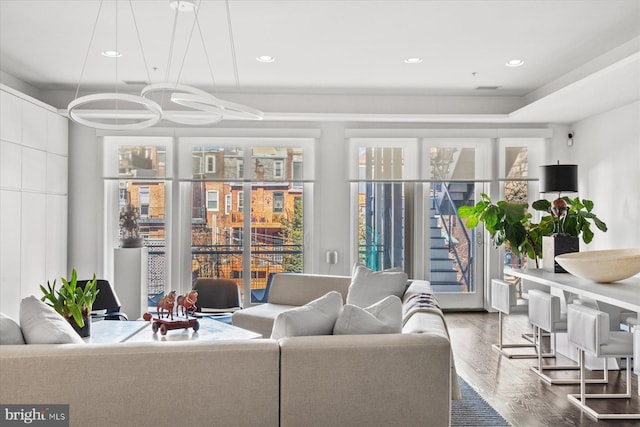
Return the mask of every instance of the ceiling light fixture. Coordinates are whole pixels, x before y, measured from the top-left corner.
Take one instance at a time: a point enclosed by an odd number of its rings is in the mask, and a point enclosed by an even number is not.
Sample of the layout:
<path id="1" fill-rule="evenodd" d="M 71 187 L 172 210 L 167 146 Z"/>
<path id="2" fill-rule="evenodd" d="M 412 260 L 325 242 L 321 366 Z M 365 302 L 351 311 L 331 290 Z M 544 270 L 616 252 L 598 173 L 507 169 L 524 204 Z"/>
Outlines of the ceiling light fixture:
<path id="1" fill-rule="evenodd" d="M 80 124 L 98 129 L 113 130 L 137 130 L 152 126 L 160 120 L 162 115 L 161 107 L 155 102 L 136 95 L 118 93 L 118 56 L 115 56 L 115 93 L 100 93 L 78 97 L 79 92 L 84 73 L 104 1 L 101 0 L 98 10 L 75 94 L 75 99 L 68 104 L 67 111 L 70 118 Z M 87 104 L 106 105 L 116 105 L 105 114 L 97 114 L 95 110 L 78 108 Z M 115 48 L 113 52 L 118 52 L 118 0 L 115 0 Z M 146 70 L 148 70 L 135 18 L 135 14 L 130 0 L 129 4 Z M 120 110 L 123 104 L 136 107 L 135 114 L 131 115 L 131 110 Z M 147 78 L 151 79 L 147 71 Z"/>
<path id="2" fill-rule="evenodd" d="M 163 113 L 163 118 L 176 123 L 190 125 L 203 125 L 215 123 L 223 119 L 247 119 L 260 120 L 264 117 L 261 111 L 247 106 L 222 100 L 202 90 L 185 85 L 179 84 L 180 78 L 195 27 L 197 26 L 214 88 L 215 82 L 211 65 L 207 52 L 198 18 L 198 8 L 194 6 L 194 20 L 175 84 L 169 82 L 169 72 L 172 60 L 173 50 L 176 35 L 177 17 L 178 7 L 175 16 L 166 74 L 164 83 L 149 85 L 142 90 L 141 96 L 148 98 L 152 93 L 171 92 L 170 101 L 177 105 L 198 111 L 200 115 L 194 114 L 190 116 L 183 111 L 169 111 L 165 109 Z M 228 0 L 226 6 L 236 84 L 238 88 L 239 82 Z M 163 93 L 162 100 L 165 98 Z"/>
<path id="3" fill-rule="evenodd" d="M 265 63 L 270 63 L 275 61 L 275 59 L 273 56 L 265 55 L 261 55 L 256 58 L 257 61 Z"/>
<path id="4" fill-rule="evenodd" d="M 101 52 L 102 55 L 109 58 L 118 58 L 122 56 L 123 55 L 119 52 L 114 50 L 106 50 Z"/>
<path id="5" fill-rule="evenodd" d="M 524 65 L 524 60 L 518 59 L 511 59 L 505 63 L 506 66 L 511 67 L 519 67 L 523 65 Z"/>
<path id="6" fill-rule="evenodd" d="M 196 8 L 196 2 L 191 0 L 172 0 L 169 4 L 170 8 L 183 12 L 190 12 L 195 10 Z"/>
<path id="7" fill-rule="evenodd" d="M 423 59 L 418 57 L 412 57 L 404 60 L 405 63 L 410 64 L 418 64 L 423 62 Z"/>

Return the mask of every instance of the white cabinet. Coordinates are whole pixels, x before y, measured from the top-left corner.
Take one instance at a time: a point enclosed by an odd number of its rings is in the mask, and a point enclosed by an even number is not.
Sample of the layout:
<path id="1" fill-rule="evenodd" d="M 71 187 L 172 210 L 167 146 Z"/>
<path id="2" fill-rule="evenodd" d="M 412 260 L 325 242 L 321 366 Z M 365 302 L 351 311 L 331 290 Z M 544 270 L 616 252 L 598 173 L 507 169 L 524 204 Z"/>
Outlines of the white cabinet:
<path id="1" fill-rule="evenodd" d="M 147 290 L 148 276 L 148 248 L 144 247 L 140 248 L 114 248 L 114 281 L 113 286 L 122 306 L 121 311 L 125 313 L 131 321 L 140 318 L 145 311 L 146 313 L 148 306 L 148 294 Z"/>
<path id="2" fill-rule="evenodd" d="M 58 278 L 66 275 L 65 273 L 67 262 L 67 197 L 62 195 L 52 194 L 46 194 L 46 255 L 45 276 L 49 279 Z"/>
<path id="3" fill-rule="evenodd" d="M 22 149 L 22 165 L 21 169 L 22 175 L 22 190 L 30 191 L 45 192 L 47 185 L 47 177 L 46 173 L 47 161 L 46 163 L 47 153 L 43 151 L 23 146 Z"/>
<path id="4" fill-rule="evenodd" d="M 54 109 L 36 100 L 0 84 L 0 311 L 18 319 L 21 298 L 31 295 L 42 295 L 38 285 L 68 276 L 67 265 L 67 251 L 68 127 L 67 119 L 58 115 Z"/>
<path id="5" fill-rule="evenodd" d="M 21 221 L 22 195 L 20 191 L 0 190 L 0 308 L 0 312 L 5 314 L 13 318 L 18 322 L 19 306 L 21 294 L 21 257 L 20 245 Z"/>
<path id="6" fill-rule="evenodd" d="M 64 156 L 68 156 L 68 119 L 52 112 L 47 112 L 47 150 L 49 153 L 53 153 Z"/>
<path id="7" fill-rule="evenodd" d="M 46 283 L 45 265 L 46 261 L 46 233 L 47 229 L 46 224 L 47 219 L 46 202 L 46 195 L 42 193 L 38 193 L 22 192 L 22 213 L 20 246 L 21 260 L 20 266 L 21 272 L 21 298 L 31 295 L 40 295 L 39 285 Z"/>
<path id="8" fill-rule="evenodd" d="M 68 157 L 51 153 L 46 153 L 46 193 L 62 194 L 66 194 L 68 187 Z"/>
<path id="9" fill-rule="evenodd" d="M 15 96 L 4 91 L 0 91 L 0 139 L 11 142 L 17 143 L 21 143 L 22 139 L 22 100 Z"/>
<path id="10" fill-rule="evenodd" d="M 21 189 L 21 180 L 22 176 L 21 161 L 21 155 L 22 147 L 18 144 L 8 141 L 0 140 L 0 188 L 19 190 Z"/>
<path id="11" fill-rule="evenodd" d="M 42 150 L 47 150 L 47 117 L 48 111 L 41 107 L 30 102 L 22 102 L 22 145 Z"/>

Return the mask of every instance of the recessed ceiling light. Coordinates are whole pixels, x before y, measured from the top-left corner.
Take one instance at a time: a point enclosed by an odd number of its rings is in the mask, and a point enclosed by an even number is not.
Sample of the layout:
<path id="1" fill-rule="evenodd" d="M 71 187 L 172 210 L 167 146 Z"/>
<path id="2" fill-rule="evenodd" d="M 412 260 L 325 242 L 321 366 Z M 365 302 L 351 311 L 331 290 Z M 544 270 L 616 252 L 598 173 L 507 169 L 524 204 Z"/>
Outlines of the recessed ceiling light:
<path id="1" fill-rule="evenodd" d="M 106 50 L 101 52 L 102 55 L 109 58 L 117 58 L 122 56 L 122 54 L 120 52 L 112 50 Z"/>
<path id="2" fill-rule="evenodd" d="M 518 67 L 523 65 L 524 64 L 524 60 L 518 59 L 511 59 L 505 63 L 506 66 L 511 67 Z"/>
<path id="3" fill-rule="evenodd" d="M 170 8 L 175 9 L 173 10 L 178 9 L 178 11 L 185 12 L 190 12 L 195 10 L 196 8 L 196 2 L 191 0 L 172 0 L 169 4 Z"/>
<path id="4" fill-rule="evenodd" d="M 410 64 L 418 64 L 423 62 L 423 59 L 418 57 L 412 57 L 404 60 L 405 63 Z"/>
<path id="5" fill-rule="evenodd" d="M 267 63 L 274 62 L 275 60 L 276 59 L 272 56 L 265 55 L 261 55 L 256 58 L 257 61 Z"/>

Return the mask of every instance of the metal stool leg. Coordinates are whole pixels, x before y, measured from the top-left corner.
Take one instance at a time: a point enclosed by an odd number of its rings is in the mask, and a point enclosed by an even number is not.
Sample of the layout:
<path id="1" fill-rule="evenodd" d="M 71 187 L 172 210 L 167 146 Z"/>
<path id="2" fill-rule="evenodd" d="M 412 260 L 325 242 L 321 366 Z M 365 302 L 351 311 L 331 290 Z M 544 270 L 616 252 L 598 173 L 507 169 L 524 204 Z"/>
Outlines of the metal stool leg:
<path id="1" fill-rule="evenodd" d="M 498 344 L 493 344 L 492 349 L 496 351 L 502 355 L 508 358 L 515 359 L 527 359 L 536 358 L 538 354 L 521 354 L 513 353 L 505 351 L 505 349 L 518 348 L 533 348 L 537 346 L 535 344 L 527 343 L 518 344 L 514 343 L 503 343 L 503 321 L 502 312 L 499 311 L 499 340 Z"/>

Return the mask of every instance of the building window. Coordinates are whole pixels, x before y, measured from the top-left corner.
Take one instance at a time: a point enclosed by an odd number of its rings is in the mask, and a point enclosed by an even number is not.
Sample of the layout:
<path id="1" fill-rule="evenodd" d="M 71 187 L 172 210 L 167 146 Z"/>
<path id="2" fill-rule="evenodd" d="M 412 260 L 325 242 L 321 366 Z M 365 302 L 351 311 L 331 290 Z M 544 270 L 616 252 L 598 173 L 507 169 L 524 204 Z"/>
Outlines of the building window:
<path id="1" fill-rule="evenodd" d="M 244 194 L 241 189 L 237 194 L 238 196 L 238 210 L 239 212 L 243 212 L 244 204 Z"/>
<path id="2" fill-rule="evenodd" d="M 243 178 L 244 176 L 244 161 L 240 159 L 237 162 L 237 177 L 239 178 Z"/>
<path id="3" fill-rule="evenodd" d="M 198 156 L 192 156 L 193 176 L 198 176 L 202 174 L 203 166 L 203 161 L 202 157 Z"/>
<path id="4" fill-rule="evenodd" d="M 219 209 L 219 194 L 217 190 L 208 190 L 206 194 L 207 199 L 206 204 L 207 202 L 207 210 L 210 211 L 218 211 Z"/>
<path id="5" fill-rule="evenodd" d="M 283 178 L 284 176 L 284 161 L 280 160 L 275 160 L 273 164 L 274 168 L 274 178 Z"/>
<path id="6" fill-rule="evenodd" d="M 146 219 L 149 215 L 150 191 L 149 187 L 139 187 L 139 206 L 140 216 Z"/>
<path id="7" fill-rule="evenodd" d="M 216 157 L 213 155 L 207 155 L 205 158 L 205 163 L 206 167 L 205 172 L 211 174 L 216 173 Z"/>
<path id="8" fill-rule="evenodd" d="M 284 210 L 284 193 L 282 192 L 274 192 L 273 197 L 273 209 L 274 213 L 282 213 Z"/>
<path id="9" fill-rule="evenodd" d="M 225 214 L 228 215 L 230 214 L 232 207 L 232 194 L 226 194 L 225 197 Z"/>

